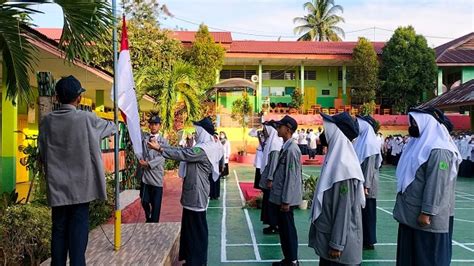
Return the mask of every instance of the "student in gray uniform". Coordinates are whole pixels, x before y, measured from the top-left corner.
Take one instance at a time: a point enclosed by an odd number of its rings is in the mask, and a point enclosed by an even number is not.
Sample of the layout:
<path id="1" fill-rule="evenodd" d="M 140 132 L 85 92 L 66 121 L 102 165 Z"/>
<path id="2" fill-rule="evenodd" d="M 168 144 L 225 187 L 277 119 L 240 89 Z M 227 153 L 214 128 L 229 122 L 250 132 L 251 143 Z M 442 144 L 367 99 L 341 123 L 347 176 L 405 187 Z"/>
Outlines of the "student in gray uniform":
<path id="1" fill-rule="evenodd" d="M 142 202 L 142 206 L 144 210 L 147 223 L 158 223 L 160 216 L 163 191 L 163 183 L 165 159 L 161 154 L 154 150 L 147 147 L 147 143 L 153 140 L 155 140 L 163 146 L 168 146 L 168 143 L 164 137 L 159 134 L 161 127 L 161 119 L 157 116 L 153 116 L 148 120 L 150 132 L 143 135 L 143 159 L 139 160 L 140 167 L 143 169 L 142 182 L 140 194 Z"/>
<path id="2" fill-rule="evenodd" d="M 57 100 L 61 103 L 59 109 L 50 113 L 40 122 L 39 139 L 39 151 L 46 175 L 48 204 L 52 209 L 52 236 L 51 247 L 52 265 L 66 265 L 68 253 L 71 265 L 85 265 L 85 253 L 88 241 L 89 221 L 89 203 L 94 200 L 106 200 L 106 188 L 100 143 L 102 139 L 116 132 L 116 127 L 114 123 L 99 118 L 93 113 L 76 109 L 82 98 L 81 94 L 85 91 L 78 80 L 72 75 L 59 80 L 55 86 Z"/>
<path id="3" fill-rule="evenodd" d="M 382 159 L 380 146 L 381 144 L 376 134 L 376 122 L 371 116 L 358 116 L 357 120 L 359 127 L 359 135 L 353 145 L 363 172 L 365 181 L 364 183 L 364 187 L 366 202 L 365 208 L 362 209 L 363 233 L 363 245 L 364 249 L 372 250 L 377 242 L 376 233 L 376 201 L 378 189 L 379 175 L 379 169 L 382 163 Z"/>
<path id="4" fill-rule="evenodd" d="M 281 246 L 284 256 L 282 261 L 273 263 L 273 265 L 299 265 L 298 258 L 298 241 L 297 232 L 294 221 L 293 209 L 301 203 L 302 199 L 302 177 L 301 152 L 296 142 L 292 139 L 292 135 L 297 129 L 297 122 L 289 116 L 285 116 L 283 119 L 274 123 L 277 129 L 279 137 L 283 138 L 284 143 L 281 151 L 279 155 L 278 164 L 273 177 L 273 181 L 267 186 L 271 187 L 269 202 L 274 206 L 271 208 L 277 208 L 277 219 Z"/>
<path id="5" fill-rule="evenodd" d="M 458 168 L 462 158 L 455 144 L 449 134 L 452 125 L 442 112 L 434 108 L 426 108 L 424 109 L 412 109 L 409 113 L 409 133 L 412 138 L 403 153 L 396 171 L 398 192 L 394 209 L 393 216 L 399 223 L 397 250 L 397 265 L 409 266 L 414 265 L 449 265 L 451 257 L 451 238 L 452 234 L 450 220 L 454 212 L 454 191 Z"/>
<path id="6" fill-rule="evenodd" d="M 362 218 L 361 209 L 365 206 L 364 179 L 357 155 L 351 142 L 358 136 L 358 124 L 348 113 L 344 112 L 333 116 L 329 116 L 322 113 L 324 130 L 320 137 L 321 145 L 328 147 L 325 159 L 314 195 L 311 216 L 311 223 L 309 235 L 309 244 L 320 257 L 320 265 L 359 265 L 362 260 Z"/>
<path id="7" fill-rule="evenodd" d="M 263 192 L 262 208 L 261 213 L 261 219 L 263 223 L 269 225 L 269 226 L 263 229 L 263 234 L 278 234 L 278 225 L 277 216 L 279 209 L 277 208 L 271 208 L 274 206 L 269 202 L 270 192 L 274 174 L 278 164 L 279 158 L 279 154 L 283 144 L 282 138 L 278 136 L 278 133 L 272 125 L 274 121 L 264 122 L 263 133 L 265 137 L 265 142 L 261 165 L 263 171 L 260 178 L 259 186 Z"/>
<path id="8" fill-rule="evenodd" d="M 215 129 L 211 119 L 207 117 L 200 121 L 194 123 L 196 134 L 196 145 L 191 148 L 169 147 L 161 146 L 158 142 L 154 141 L 148 143 L 149 147 L 158 151 L 166 158 L 183 162 L 186 162 L 180 170 L 180 176 L 184 177 L 181 200 L 183 211 L 181 226 L 179 260 L 185 260 L 187 265 L 207 265 L 208 229 L 206 217 L 206 211 L 208 207 L 209 199 L 210 185 L 208 177 L 212 175 L 214 180 L 218 180 L 220 172 L 219 164 L 224 154 L 223 148 L 216 135 Z"/>

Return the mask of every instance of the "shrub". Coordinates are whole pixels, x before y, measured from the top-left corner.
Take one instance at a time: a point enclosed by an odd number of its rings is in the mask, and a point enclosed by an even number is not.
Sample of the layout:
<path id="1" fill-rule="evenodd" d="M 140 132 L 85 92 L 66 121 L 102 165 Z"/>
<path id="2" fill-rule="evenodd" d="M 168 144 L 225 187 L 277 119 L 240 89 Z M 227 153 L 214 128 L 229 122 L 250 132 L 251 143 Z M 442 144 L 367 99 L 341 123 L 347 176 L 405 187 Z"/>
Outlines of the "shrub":
<path id="1" fill-rule="evenodd" d="M 303 187 L 304 191 L 303 195 L 303 199 L 308 201 L 308 207 L 311 206 L 315 191 L 317 183 L 319 177 L 312 175 L 310 175 L 310 176 L 303 180 Z"/>
<path id="2" fill-rule="evenodd" d="M 8 207 L 0 218 L 0 249 L 3 254 L 4 265 L 16 265 L 20 264 L 27 265 L 37 265 L 49 257 L 50 253 L 51 223 L 51 212 L 47 207 L 35 204 L 13 205 Z"/>
<path id="3" fill-rule="evenodd" d="M 106 179 L 107 181 L 106 187 L 107 195 L 107 201 L 96 200 L 91 202 L 89 208 L 89 231 L 100 225 L 106 222 L 112 215 L 114 210 L 115 188 L 115 180 L 113 179 L 113 175 L 107 175 Z"/>

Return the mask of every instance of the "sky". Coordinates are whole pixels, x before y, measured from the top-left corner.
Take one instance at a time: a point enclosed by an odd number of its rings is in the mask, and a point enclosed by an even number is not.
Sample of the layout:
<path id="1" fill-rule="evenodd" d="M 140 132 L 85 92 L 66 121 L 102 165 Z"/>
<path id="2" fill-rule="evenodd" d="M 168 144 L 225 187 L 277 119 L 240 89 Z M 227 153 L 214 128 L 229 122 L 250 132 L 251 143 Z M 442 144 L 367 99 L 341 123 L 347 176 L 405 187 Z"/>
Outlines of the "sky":
<path id="1" fill-rule="evenodd" d="M 412 25 L 418 33 L 424 35 L 432 48 L 474 31 L 474 0 L 336 0 L 335 2 L 343 7 L 344 11 L 341 15 L 346 21 L 338 25 L 346 31 L 345 41 L 356 41 L 358 37 L 362 36 L 374 41 L 387 41 L 397 27 L 402 26 Z M 165 4 L 174 17 L 165 17 L 160 20 L 162 28 L 192 30 L 196 30 L 201 22 L 207 24 L 211 31 L 228 31 L 232 32 L 233 39 L 258 40 L 296 40 L 298 36 L 293 33 L 294 24 L 293 18 L 306 15 L 302 5 L 308 0 L 161 0 L 160 4 Z M 39 27 L 62 27 L 61 11 L 57 6 L 51 5 L 38 6 L 45 14 L 33 16 L 35 24 Z"/>

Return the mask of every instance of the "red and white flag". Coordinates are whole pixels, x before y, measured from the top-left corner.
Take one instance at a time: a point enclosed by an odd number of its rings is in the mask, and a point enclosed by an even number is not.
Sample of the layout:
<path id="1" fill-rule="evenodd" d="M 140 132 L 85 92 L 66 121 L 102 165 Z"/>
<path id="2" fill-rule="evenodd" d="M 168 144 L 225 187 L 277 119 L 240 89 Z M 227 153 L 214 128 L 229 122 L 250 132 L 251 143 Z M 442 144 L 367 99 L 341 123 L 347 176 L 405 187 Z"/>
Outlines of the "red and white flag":
<path id="1" fill-rule="evenodd" d="M 131 141 L 132 143 L 135 155 L 140 159 L 142 158 L 142 144 L 140 124 L 140 120 L 138 111 L 137 98 L 135 90 L 135 85 L 133 77 L 132 68 L 128 44 L 128 40 L 125 16 L 123 17 L 122 36 L 119 57 L 117 66 L 116 81 L 117 82 L 116 86 L 117 90 L 118 106 L 126 123 Z M 114 92 L 112 89 L 112 101 L 114 98 Z"/>

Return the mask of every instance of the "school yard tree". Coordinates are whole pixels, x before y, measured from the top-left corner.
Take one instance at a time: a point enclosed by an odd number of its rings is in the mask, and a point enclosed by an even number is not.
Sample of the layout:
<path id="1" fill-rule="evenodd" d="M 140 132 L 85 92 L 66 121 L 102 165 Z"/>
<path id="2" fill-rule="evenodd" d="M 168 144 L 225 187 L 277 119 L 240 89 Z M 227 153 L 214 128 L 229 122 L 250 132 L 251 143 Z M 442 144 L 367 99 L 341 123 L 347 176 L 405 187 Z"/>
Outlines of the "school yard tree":
<path id="1" fill-rule="evenodd" d="M 351 69 L 350 80 L 353 88 L 352 93 L 352 98 L 361 103 L 368 103 L 374 101 L 376 96 L 376 91 L 379 83 L 378 79 L 379 65 L 376 52 L 372 44 L 366 38 L 360 37 L 353 51 L 353 68 Z"/>
<path id="2" fill-rule="evenodd" d="M 408 108 L 413 107 L 421 103 L 424 97 L 432 95 L 435 87 L 435 82 L 437 74 L 437 70 L 434 51 L 429 47 L 425 38 L 421 34 L 416 34 L 415 29 L 411 26 L 406 27 L 399 27 L 384 47 L 382 51 L 382 65 L 380 71 L 380 76 L 382 92 L 383 96 L 393 100 L 393 107 L 396 112 L 406 112 Z"/>

